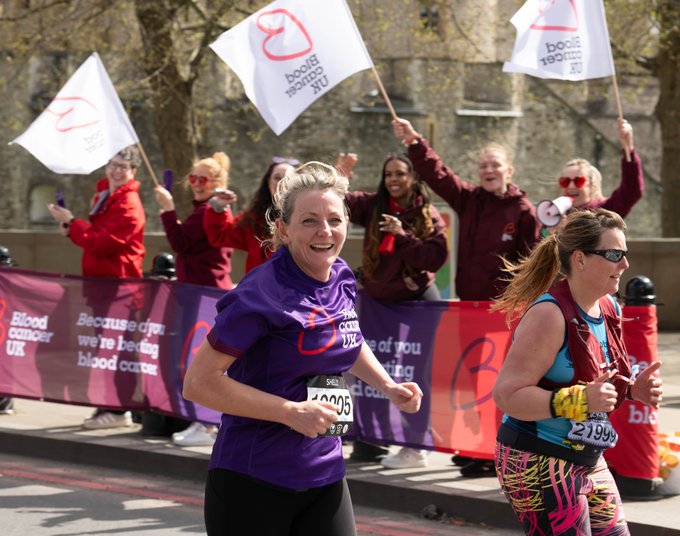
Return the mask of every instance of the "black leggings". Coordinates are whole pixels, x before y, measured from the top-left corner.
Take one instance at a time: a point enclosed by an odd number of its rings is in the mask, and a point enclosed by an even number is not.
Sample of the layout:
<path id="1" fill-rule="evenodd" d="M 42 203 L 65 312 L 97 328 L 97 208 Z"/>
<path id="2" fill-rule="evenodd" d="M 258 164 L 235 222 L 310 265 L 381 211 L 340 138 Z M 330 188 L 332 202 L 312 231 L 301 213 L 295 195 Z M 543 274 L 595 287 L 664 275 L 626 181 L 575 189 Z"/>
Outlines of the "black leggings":
<path id="1" fill-rule="evenodd" d="M 294 490 L 272 485 L 236 472 L 218 468 L 209 471 L 206 486 L 204 512 L 207 536 L 319 536 L 355 536 L 356 532 L 353 511 L 349 491 L 345 479 L 323 487 L 304 490 Z"/>

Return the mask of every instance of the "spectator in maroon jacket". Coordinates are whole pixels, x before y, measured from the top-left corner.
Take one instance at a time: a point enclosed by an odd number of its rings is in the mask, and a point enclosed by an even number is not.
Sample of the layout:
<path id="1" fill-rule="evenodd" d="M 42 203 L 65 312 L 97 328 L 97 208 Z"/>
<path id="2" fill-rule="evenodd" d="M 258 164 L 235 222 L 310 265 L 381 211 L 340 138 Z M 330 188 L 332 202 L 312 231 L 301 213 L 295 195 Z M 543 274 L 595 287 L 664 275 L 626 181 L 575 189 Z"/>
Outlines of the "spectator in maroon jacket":
<path id="1" fill-rule="evenodd" d="M 169 244 L 176 253 L 176 275 L 178 281 L 230 290 L 232 286 L 230 274 L 232 249 L 225 247 L 215 247 L 210 244 L 203 226 L 203 217 L 208 206 L 208 202 L 216 188 L 227 189 L 230 164 L 229 156 L 222 152 L 216 152 L 213 156 L 201 159 L 195 162 L 185 181 L 184 186 L 192 190 L 194 210 L 182 223 L 178 218 L 171 193 L 160 185 L 155 188 L 156 199 L 160 207 L 160 216 Z M 211 446 L 214 442 L 217 431 L 216 426 L 195 422 L 187 428 L 172 435 L 173 444 L 180 446 Z"/>
<path id="2" fill-rule="evenodd" d="M 644 180 L 640 158 L 634 149 L 634 139 L 632 126 L 625 119 L 618 119 L 617 133 L 622 147 L 621 168 L 621 181 L 619 185 L 607 199 L 601 192 L 602 182 L 602 177 L 598 169 L 585 159 L 575 159 L 567 162 L 558 181 L 563 194 L 573 198 L 573 209 L 589 209 L 604 208 L 617 213 L 624 218 L 629 214 L 635 204 L 642 198 L 644 191 Z"/>
<path id="3" fill-rule="evenodd" d="M 414 300 L 440 300 L 440 294 L 434 282 L 436 273 L 444 264 L 448 257 L 447 239 L 443 219 L 431 203 L 429 190 L 417 177 L 407 155 L 392 153 L 385 160 L 376 192 L 349 191 L 345 198 L 351 222 L 365 227 L 362 265 L 359 278 L 365 293 L 375 300 L 395 302 Z M 388 468 L 422 467 L 428 464 L 427 451 L 405 447 L 399 451 L 382 459 L 381 463 Z M 388 452 L 379 447 L 356 440 L 351 458 L 360 461 L 368 461 Z M 413 441 L 424 441 L 427 430 L 420 430 L 422 419 L 404 415 Z M 347 176 L 351 176 L 357 156 L 341 154 L 335 165 Z M 424 398 L 422 410 L 427 414 L 429 410 Z M 419 371 L 423 378 L 427 377 L 428 371 Z"/>
<path id="4" fill-rule="evenodd" d="M 195 162 L 184 183 L 192 192 L 194 210 L 182 223 L 178 218 L 171 193 L 160 185 L 155 187 L 155 195 L 160 208 L 160 217 L 169 243 L 176 254 L 176 273 L 178 281 L 221 288 L 228 290 L 233 287 L 230 275 L 232 249 L 225 247 L 215 247 L 210 244 L 203 226 L 204 213 L 208 208 L 208 201 L 216 188 L 227 189 L 230 158 L 224 152 L 217 152 L 211 157 L 204 158 Z"/>
<path id="5" fill-rule="evenodd" d="M 534 206 L 519 187 L 512 182 L 514 170 L 508 151 L 501 145 L 493 143 L 483 147 L 478 156 L 479 185 L 475 185 L 462 179 L 444 164 L 426 140 L 420 136 L 406 119 L 395 119 L 393 123 L 394 135 L 408 147 L 408 153 L 418 174 L 459 216 L 458 246 L 455 284 L 457 294 L 461 300 L 490 300 L 500 295 L 506 284 L 503 280 L 504 259 L 515 264 L 530 252 L 540 239 L 540 226 Z M 454 456 L 453 460 L 456 465 L 460 465 L 463 476 L 472 477 L 494 475 L 493 461 Z"/>
<path id="6" fill-rule="evenodd" d="M 397 119 L 393 121 L 394 135 L 408 146 L 408 153 L 417 174 L 458 214 L 459 222 L 457 267 L 455 284 L 458 297 L 462 300 L 490 300 L 499 295 L 504 288 L 501 256 L 512 262 L 517 262 L 521 256 L 528 254 L 540 239 L 540 227 L 533 204 L 512 180 L 514 169 L 507 150 L 501 145 L 493 143 L 486 146 L 479 153 L 478 162 L 479 184 L 475 185 L 462 179 L 446 166 L 424 138 L 419 135 L 407 120 Z"/>

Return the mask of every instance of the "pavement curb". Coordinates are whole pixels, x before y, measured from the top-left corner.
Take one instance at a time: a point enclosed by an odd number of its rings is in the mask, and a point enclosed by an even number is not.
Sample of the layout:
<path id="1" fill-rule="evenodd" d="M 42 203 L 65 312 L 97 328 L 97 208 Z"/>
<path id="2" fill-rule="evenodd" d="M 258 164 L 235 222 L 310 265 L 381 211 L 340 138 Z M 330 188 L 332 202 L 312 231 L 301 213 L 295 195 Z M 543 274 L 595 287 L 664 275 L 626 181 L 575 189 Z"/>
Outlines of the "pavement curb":
<path id="1" fill-rule="evenodd" d="M 489 485 L 488 478 L 476 480 L 450 475 L 457 470 L 453 465 L 425 468 L 420 471 L 386 471 L 379 465 L 347 461 L 347 479 L 354 503 L 361 505 L 419 515 L 426 506 L 434 505 L 449 517 L 500 529 L 520 529 L 519 525 L 512 510 L 499 489 Z M 0 429 L 0 451 L 5 453 L 137 472 L 150 475 L 167 475 L 203 484 L 206 475 L 209 457 L 206 453 L 190 451 L 172 446 L 166 438 L 146 437 L 133 430 L 106 436 L 73 435 L 79 428 L 70 427 L 42 430 L 16 430 Z M 680 529 L 662 527 L 629 519 L 630 533 L 636 536 L 680 536 Z M 458 483 L 458 487 L 443 487 L 446 482 Z"/>

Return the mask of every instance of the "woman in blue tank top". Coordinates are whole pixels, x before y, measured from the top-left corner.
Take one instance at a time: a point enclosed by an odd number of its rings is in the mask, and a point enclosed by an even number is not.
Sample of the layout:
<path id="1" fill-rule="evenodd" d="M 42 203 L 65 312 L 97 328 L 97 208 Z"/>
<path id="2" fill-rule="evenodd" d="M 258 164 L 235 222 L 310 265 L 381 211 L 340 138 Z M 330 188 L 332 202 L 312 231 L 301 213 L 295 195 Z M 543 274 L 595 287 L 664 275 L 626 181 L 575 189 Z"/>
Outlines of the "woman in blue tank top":
<path id="1" fill-rule="evenodd" d="M 507 264 L 506 268 L 511 277 L 509 285 L 493 307 L 512 316 L 523 314 L 514 334 L 514 339 L 494 388 L 495 403 L 505 414 L 498 433 L 495 461 L 499 482 L 527 534 L 629 535 L 617 487 L 601 453 L 616 443 L 617 435 L 607 416 L 628 397 L 658 407 L 662 395 L 661 380 L 655 374 L 661 364 L 657 362 L 635 377 L 631 370 L 620 329 L 620 310 L 610 295 L 617 292 L 622 274 L 628 267 L 626 256 L 625 224 L 619 215 L 604 209 L 571 213 L 562 228 L 544 239 L 528 257 L 517 264 Z"/>

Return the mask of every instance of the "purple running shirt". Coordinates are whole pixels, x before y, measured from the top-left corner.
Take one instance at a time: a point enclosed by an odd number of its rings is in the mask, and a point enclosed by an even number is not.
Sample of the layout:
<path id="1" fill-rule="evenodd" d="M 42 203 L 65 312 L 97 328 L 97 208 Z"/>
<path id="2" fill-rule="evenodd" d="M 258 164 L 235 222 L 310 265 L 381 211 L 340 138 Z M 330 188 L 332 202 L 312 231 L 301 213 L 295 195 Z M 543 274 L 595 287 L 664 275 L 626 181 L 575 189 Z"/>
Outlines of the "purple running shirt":
<path id="1" fill-rule="evenodd" d="M 237 358 L 227 373 L 233 379 L 266 392 L 294 401 L 307 400 L 307 379 L 317 375 L 338 375 L 350 369 L 359 354 L 363 340 L 355 313 L 356 283 L 353 273 L 345 261 L 338 259 L 333 264 L 329 281 L 321 282 L 306 275 L 297 265 L 286 248 L 282 247 L 270 259 L 247 274 L 236 287 L 218 301 L 216 322 L 206 339 L 214 349 Z M 279 423 L 223 414 L 220 428 L 208 468 L 226 468 L 285 488 L 306 489 L 327 485 L 344 478 L 345 470 L 340 437 L 321 437 L 311 439 Z"/>

